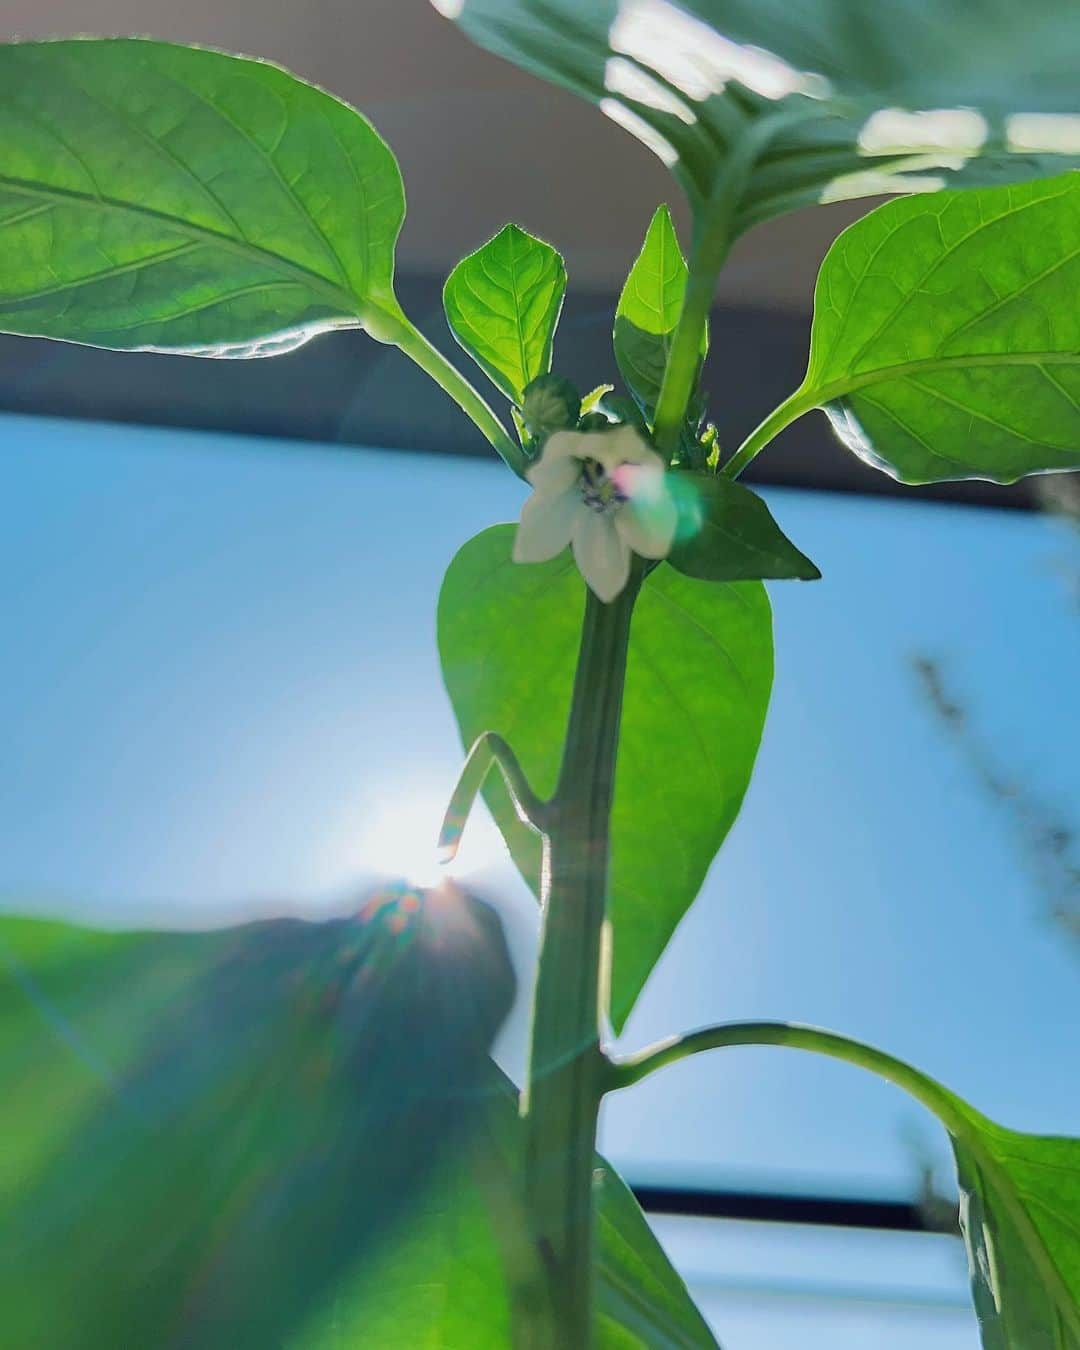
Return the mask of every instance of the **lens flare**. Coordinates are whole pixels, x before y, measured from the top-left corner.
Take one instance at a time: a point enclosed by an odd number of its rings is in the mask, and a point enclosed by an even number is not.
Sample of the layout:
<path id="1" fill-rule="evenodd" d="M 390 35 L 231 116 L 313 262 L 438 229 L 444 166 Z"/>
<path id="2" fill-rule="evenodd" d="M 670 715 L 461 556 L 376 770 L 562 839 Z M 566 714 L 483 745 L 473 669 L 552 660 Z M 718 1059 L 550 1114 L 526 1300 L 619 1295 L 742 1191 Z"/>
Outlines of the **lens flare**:
<path id="1" fill-rule="evenodd" d="M 461 878 L 482 870 L 500 859 L 507 852 L 497 829 L 485 811 L 477 804 L 464 828 L 459 847 L 448 861 L 447 850 L 438 848 L 439 835 L 450 794 L 428 790 L 420 794 L 403 784 L 398 792 L 388 793 L 386 802 L 367 814 L 362 824 L 358 846 L 358 861 L 363 869 L 385 877 L 403 879 L 415 886 L 430 887 L 449 877 Z"/>

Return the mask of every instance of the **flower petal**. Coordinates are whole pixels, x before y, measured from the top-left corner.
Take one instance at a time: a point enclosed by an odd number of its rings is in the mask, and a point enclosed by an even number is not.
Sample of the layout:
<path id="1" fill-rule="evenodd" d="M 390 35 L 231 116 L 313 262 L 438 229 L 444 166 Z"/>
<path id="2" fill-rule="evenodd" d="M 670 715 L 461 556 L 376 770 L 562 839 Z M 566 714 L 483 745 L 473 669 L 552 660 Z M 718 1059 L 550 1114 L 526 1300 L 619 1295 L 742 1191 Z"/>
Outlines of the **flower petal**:
<path id="1" fill-rule="evenodd" d="M 556 494 L 537 491 L 525 502 L 515 536 L 512 555 L 514 561 L 520 563 L 533 563 L 546 561 L 556 556 L 570 543 L 578 517 L 589 513 L 575 487 L 568 491 Z"/>
<path id="2" fill-rule="evenodd" d="M 628 580 L 630 567 L 630 550 L 615 527 L 613 515 L 596 513 L 586 509 L 583 517 L 579 517 L 574 529 L 573 544 L 574 557 L 585 581 L 598 598 L 606 603 L 612 601 L 624 588 Z"/>
<path id="3" fill-rule="evenodd" d="M 663 470 L 665 466 L 662 457 L 648 445 L 636 428 L 629 424 L 624 424 L 607 431 L 591 433 L 588 438 L 590 445 L 596 448 L 590 452 L 611 474 L 622 465 L 638 465 Z"/>
<path id="4" fill-rule="evenodd" d="M 672 546 L 677 524 L 677 508 L 662 479 L 658 490 L 633 496 L 614 515 L 615 526 L 622 539 L 636 553 L 646 558 L 657 559 L 666 557 Z"/>
<path id="5" fill-rule="evenodd" d="M 552 434 L 546 442 L 540 458 L 526 469 L 526 477 L 538 492 L 551 494 L 564 492 L 576 483 L 580 475 L 580 460 L 585 454 L 581 444 L 587 439 L 583 433 L 563 431 Z"/>

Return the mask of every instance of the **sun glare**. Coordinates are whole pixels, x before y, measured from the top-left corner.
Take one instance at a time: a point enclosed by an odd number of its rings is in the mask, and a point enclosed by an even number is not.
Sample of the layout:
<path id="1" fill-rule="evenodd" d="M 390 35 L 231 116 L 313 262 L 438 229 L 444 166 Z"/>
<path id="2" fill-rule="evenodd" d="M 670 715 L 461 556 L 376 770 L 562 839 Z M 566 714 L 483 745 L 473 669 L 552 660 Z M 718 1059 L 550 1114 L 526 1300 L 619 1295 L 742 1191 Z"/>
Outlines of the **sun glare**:
<path id="1" fill-rule="evenodd" d="M 418 794 L 404 784 L 398 793 L 389 794 L 385 805 L 374 810 L 363 822 L 358 843 L 358 861 L 363 868 L 390 879 L 402 879 L 420 887 L 429 887 L 448 877 L 460 879 L 483 869 L 505 855 L 505 846 L 488 814 L 477 805 L 466 825 L 459 850 L 453 860 L 443 865 L 437 844 L 449 793 L 441 796 L 432 790 Z"/>

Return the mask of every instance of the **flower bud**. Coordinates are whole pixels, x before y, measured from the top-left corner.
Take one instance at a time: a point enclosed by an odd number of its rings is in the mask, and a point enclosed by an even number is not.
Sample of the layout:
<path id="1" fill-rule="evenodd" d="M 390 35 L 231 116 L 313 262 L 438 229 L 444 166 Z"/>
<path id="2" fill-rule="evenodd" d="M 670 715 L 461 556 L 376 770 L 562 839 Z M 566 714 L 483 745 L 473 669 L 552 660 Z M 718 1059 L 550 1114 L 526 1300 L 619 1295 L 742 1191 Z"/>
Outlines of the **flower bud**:
<path id="1" fill-rule="evenodd" d="M 576 427 L 580 413 L 581 403 L 580 395 L 574 385 L 563 377 L 548 373 L 534 379 L 525 387 L 522 408 L 522 415 L 526 428 L 531 435 L 542 440 L 554 432 Z"/>

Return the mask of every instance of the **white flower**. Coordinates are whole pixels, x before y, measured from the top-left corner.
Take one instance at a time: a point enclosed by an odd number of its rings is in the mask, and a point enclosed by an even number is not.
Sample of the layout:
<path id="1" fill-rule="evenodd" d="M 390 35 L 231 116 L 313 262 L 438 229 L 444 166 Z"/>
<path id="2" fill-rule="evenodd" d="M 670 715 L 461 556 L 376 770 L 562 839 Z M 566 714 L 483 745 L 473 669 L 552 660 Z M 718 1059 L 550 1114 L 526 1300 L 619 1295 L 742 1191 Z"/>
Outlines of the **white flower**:
<path id="1" fill-rule="evenodd" d="M 601 601 L 610 602 L 622 591 L 629 577 L 631 552 L 653 560 L 665 557 L 671 548 L 677 521 L 676 507 L 666 485 L 664 462 L 632 426 L 621 425 L 606 431 L 561 431 L 549 436 L 539 460 L 528 468 L 525 475 L 535 490 L 523 508 L 512 555 L 515 562 L 532 563 L 550 560 L 570 544 L 584 580 Z"/>

